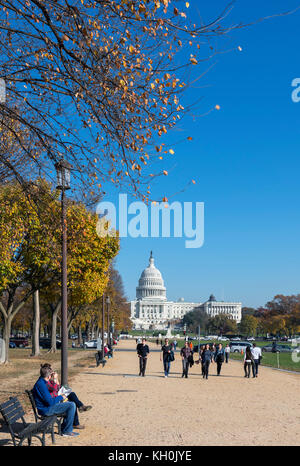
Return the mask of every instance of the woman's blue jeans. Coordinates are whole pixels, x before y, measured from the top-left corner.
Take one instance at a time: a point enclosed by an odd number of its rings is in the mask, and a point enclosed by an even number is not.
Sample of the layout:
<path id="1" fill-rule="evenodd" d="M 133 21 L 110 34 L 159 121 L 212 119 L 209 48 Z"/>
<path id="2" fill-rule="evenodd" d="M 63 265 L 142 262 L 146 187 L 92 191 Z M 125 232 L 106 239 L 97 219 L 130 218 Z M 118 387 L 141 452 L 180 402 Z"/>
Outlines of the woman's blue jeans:
<path id="1" fill-rule="evenodd" d="M 170 361 L 164 360 L 164 372 L 165 376 L 168 376 L 170 369 Z"/>

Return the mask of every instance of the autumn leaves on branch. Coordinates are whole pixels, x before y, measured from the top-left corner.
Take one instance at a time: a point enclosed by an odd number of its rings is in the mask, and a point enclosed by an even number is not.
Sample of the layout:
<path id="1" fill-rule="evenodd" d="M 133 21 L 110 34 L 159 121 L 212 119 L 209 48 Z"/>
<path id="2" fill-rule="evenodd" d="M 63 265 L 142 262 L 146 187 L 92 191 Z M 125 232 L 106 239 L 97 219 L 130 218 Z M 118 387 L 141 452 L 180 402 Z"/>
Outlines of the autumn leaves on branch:
<path id="1" fill-rule="evenodd" d="M 18 157 L 1 150 L 0 157 L 0 170 L 5 177 L 23 181 L 25 166 L 34 175 L 45 175 L 49 178 L 54 177 L 54 163 L 63 156 L 72 163 L 80 183 L 76 185 L 85 197 L 93 199 L 108 180 L 116 186 L 124 185 L 133 193 L 147 202 L 151 197 L 150 184 L 155 176 L 169 174 L 165 168 L 158 168 L 154 162 L 174 153 L 165 136 L 180 120 L 185 112 L 181 99 L 195 65 L 208 60 L 214 53 L 210 38 L 224 34 L 228 31 L 221 26 L 224 14 L 205 25 L 198 26 L 189 19 L 189 3 L 151 0 L 138 1 L 128 0 L 83 0 L 76 2 L 41 0 L 0 0 L 0 75 L 6 81 L 7 98 L 5 103 L 0 104 L 0 134 L 2 142 L 9 133 L 10 143 Z"/>

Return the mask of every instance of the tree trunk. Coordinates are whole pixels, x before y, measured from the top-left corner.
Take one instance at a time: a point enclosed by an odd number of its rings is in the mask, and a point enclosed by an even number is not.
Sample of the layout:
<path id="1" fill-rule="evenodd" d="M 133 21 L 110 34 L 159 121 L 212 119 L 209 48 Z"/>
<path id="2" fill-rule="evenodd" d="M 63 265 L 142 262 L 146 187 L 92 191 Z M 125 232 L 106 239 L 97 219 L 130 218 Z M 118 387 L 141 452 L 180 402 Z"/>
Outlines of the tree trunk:
<path id="1" fill-rule="evenodd" d="M 51 320 L 51 347 L 49 351 L 49 352 L 54 353 L 57 351 L 56 343 L 57 323 L 57 317 L 61 306 L 61 302 L 59 301 L 56 306 L 52 313 Z"/>
<path id="2" fill-rule="evenodd" d="M 24 305 L 28 298 L 29 298 L 30 294 L 27 297 L 17 305 L 15 309 L 13 309 L 13 304 L 10 304 L 6 310 L 0 300 L 0 311 L 3 317 L 4 326 L 3 333 L 3 338 L 5 342 L 5 357 L 4 364 L 8 363 L 9 361 L 9 343 L 11 331 L 11 325 L 13 320 L 15 316 Z"/>
<path id="3" fill-rule="evenodd" d="M 81 325 L 79 325 L 78 328 L 78 333 L 77 331 L 78 337 L 78 345 L 81 346 L 83 342 L 82 339 L 82 334 Z"/>
<path id="4" fill-rule="evenodd" d="M 90 337 L 91 330 L 91 326 L 90 322 L 88 322 L 87 327 L 87 333 L 86 331 L 87 335 L 87 341 L 89 341 Z"/>
<path id="5" fill-rule="evenodd" d="M 5 351 L 5 355 L 4 364 L 7 364 L 9 361 L 9 341 L 11 332 L 11 328 L 12 318 L 9 314 L 9 316 L 5 318 L 3 315 L 4 326 L 3 335 Z"/>
<path id="6" fill-rule="evenodd" d="M 32 344 L 32 351 L 31 355 L 32 357 L 39 356 L 40 352 L 39 338 L 40 334 L 40 316 L 39 295 L 39 290 L 35 290 L 33 294 L 33 323 Z"/>

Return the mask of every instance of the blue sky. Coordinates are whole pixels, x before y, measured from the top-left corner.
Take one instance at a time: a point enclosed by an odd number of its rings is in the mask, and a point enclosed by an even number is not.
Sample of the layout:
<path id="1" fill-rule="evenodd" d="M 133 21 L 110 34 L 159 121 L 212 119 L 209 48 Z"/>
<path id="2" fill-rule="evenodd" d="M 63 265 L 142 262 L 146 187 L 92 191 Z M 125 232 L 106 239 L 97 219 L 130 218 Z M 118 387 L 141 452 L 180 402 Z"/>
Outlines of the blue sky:
<path id="1" fill-rule="evenodd" d="M 205 202 L 205 243 L 200 249 L 187 249 L 183 238 L 123 238 L 116 264 L 122 276 L 128 298 L 133 300 L 139 275 L 147 265 L 151 248 L 165 282 L 168 299 L 173 300 L 184 297 L 186 301 L 204 302 L 212 292 L 218 299 L 242 301 L 243 305 L 256 307 L 264 304 L 276 294 L 294 294 L 300 292 L 300 246 L 299 182 L 300 164 L 300 104 L 292 101 L 292 79 L 300 77 L 299 46 L 300 10 L 292 15 L 274 18 L 245 29 L 237 30 L 224 40 L 218 39 L 218 46 L 233 51 L 217 55 L 212 62 L 216 64 L 188 92 L 186 99 L 192 101 L 202 98 L 195 114 L 204 114 L 217 104 L 221 107 L 205 116 L 187 117 L 170 137 L 170 142 L 183 138 L 187 141 L 174 147 L 175 153 L 168 165 L 169 176 L 159 179 L 153 190 L 158 196 L 177 192 L 193 178 L 198 182 L 171 200 Z M 259 18 L 293 9 L 300 5 L 299 1 L 242 1 L 238 1 L 226 23 L 249 22 Z M 214 1 L 213 8 L 204 2 L 190 0 L 190 10 L 197 7 L 205 21 L 227 4 L 223 1 Z M 117 192 L 112 192 L 105 200 L 115 199 Z M 209 65 L 200 65 L 199 74 Z M 187 135 L 194 138 L 191 142 L 186 140 Z"/>

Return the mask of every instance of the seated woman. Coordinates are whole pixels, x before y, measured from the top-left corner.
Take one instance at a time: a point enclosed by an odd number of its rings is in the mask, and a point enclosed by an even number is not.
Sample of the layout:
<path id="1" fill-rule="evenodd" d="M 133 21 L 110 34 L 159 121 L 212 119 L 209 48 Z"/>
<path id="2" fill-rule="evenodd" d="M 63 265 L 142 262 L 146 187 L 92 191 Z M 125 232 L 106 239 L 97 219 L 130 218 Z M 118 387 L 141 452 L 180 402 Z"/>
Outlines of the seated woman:
<path id="1" fill-rule="evenodd" d="M 74 392 L 71 392 L 67 397 L 69 401 L 75 402 L 76 408 L 73 424 L 73 428 L 80 429 L 84 429 L 84 426 L 79 423 L 78 411 L 82 412 L 90 410 L 93 406 L 87 406 L 82 403 Z M 58 374 L 54 371 L 49 363 L 45 363 L 44 365 L 41 365 L 41 367 L 48 367 L 52 371 L 51 377 L 47 382 L 47 386 L 52 397 L 57 397 L 61 386 L 59 383 Z"/>
<path id="2" fill-rule="evenodd" d="M 42 366 L 40 370 L 40 377 L 36 382 L 32 390 L 33 395 L 36 405 L 39 414 L 43 416 L 64 415 L 64 419 L 61 426 L 62 436 L 75 437 L 79 435 L 79 433 L 73 431 L 74 418 L 76 410 L 76 406 L 74 402 L 68 401 L 66 395 L 59 395 L 53 398 L 50 394 L 47 384 L 51 377 L 52 371 L 49 367 L 44 367 Z"/>

